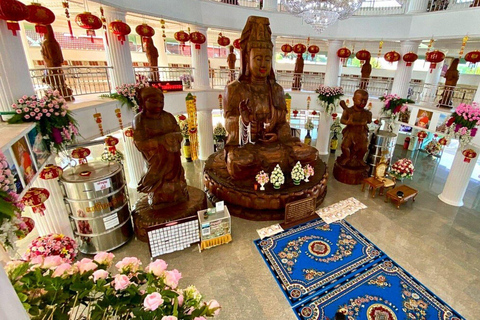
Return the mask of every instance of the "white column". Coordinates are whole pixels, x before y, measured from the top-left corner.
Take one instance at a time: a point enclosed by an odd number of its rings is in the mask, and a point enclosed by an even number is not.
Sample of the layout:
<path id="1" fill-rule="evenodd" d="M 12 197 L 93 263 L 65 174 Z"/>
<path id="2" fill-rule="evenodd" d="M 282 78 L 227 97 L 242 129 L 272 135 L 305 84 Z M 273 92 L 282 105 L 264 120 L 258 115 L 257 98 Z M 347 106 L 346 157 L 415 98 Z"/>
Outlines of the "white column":
<path id="1" fill-rule="evenodd" d="M 5 271 L 2 265 L 0 263 L 0 319 L 7 320 L 26 320 L 30 319 L 26 312 L 17 295 L 10 281 L 7 276 Z"/>
<path id="2" fill-rule="evenodd" d="M 129 178 L 128 187 L 136 190 L 139 182 L 145 172 L 145 168 L 146 164 L 144 159 L 142 155 L 138 150 L 134 144 L 133 135 L 133 128 L 129 128 L 124 131 L 124 139 L 125 165 L 127 168 L 128 176 Z"/>
<path id="3" fill-rule="evenodd" d="M 202 44 L 200 49 L 195 49 L 195 45 L 192 43 L 192 66 L 194 69 L 193 73 L 194 81 L 193 85 L 195 89 L 200 90 L 210 89 L 209 77 L 208 56 L 207 47 L 208 37 L 204 44 Z M 207 38 L 207 28 L 195 26 L 192 26 L 193 31 L 197 31 L 203 33 Z"/>
<path id="4" fill-rule="evenodd" d="M 155 35 L 153 36 L 153 40 L 154 44 L 158 51 L 159 56 L 158 59 L 158 66 L 161 67 L 168 67 L 167 55 L 166 52 L 165 47 L 165 43 L 162 36 L 162 29 L 155 29 Z"/>
<path id="5" fill-rule="evenodd" d="M 424 90 L 422 91 L 421 102 L 420 104 L 430 104 L 435 102 L 437 87 L 440 79 L 441 73 L 444 64 L 444 60 L 436 65 L 436 68 L 431 71 L 433 72 L 427 71 Z M 430 62 L 425 62 L 428 64 Z"/>
<path id="6" fill-rule="evenodd" d="M 480 83 L 478 87 L 475 95 L 473 101 L 479 102 L 480 104 Z"/>
<path id="7" fill-rule="evenodd" d="M 427 11 L 428 3 L 430 1 L 426 0 L 410 0 L 408 3 L 407 13 L 411 14 L 414 13 L 418 13 L 425 12 Z"/>
<path id="8" fill-rule="evenodd" d="M 5 20 L 0 20 L 0 111 L 12 111 L 11 106 L 16 100 L 24 95 L 30 96 L 34 94 L 34 90 L 28 67 L 27 61 L 20 34 L 18 31 L 16 36 L 14 36 L 11 31 L 7 29 L 7 25 Z"/>
<path id="9" fill-rule="evenodd" d="M 278 9 L 278 5 L 277 0 L 263 0 L 263 6 L 262 10 L 271 11 L 277 11 Z"/>
<path id="10" fill-rule="evenodd" d="M 108 46 L 106 41 L 104 40 L 105 49 L 107 57 L 107 61 L 108 65 L 113 67 L 113 70 L 110 72 L 113 89 L 124 84 L 133 83 L 135 82 L 135 78 L 134 74 L 131 54 L 129 46 L 128 39 L 122 44 L 118 39 L 116 35 L 107 30 Z M 125 12 L 109 7 L 104 7 L 107 25 L 111 22 L 117 20 L 126 21 L 126 17 Z"/>
<path id="11" fill-rule="evenodd" d="M 200 110 L 202 111 L 197 111 L 198 129 L 199 153 L 199 160 L 205 160 L 214 152 L 213 133 L 212 115 L 211 111 L 207 110 Z"/>
<path id="12" fill-rule="evenodd" d="M 318 150 L 320 155 L 325 155 L 329 154 L 330 149 L 329 148 L 330 128 L 333 122 L 332 117 L 327 113 L 322 110 L 319 114 L 319 125 L 317 133 L 316 149 Z"/>
<path id="13" fill-rule="evenodd" d="M 339 86 L 339 77 L 341 73 L 342 66 L 340 62 L 340 58 L 337 55 L 337 51 L 341 48 L 343 44 L 342 40 L 328 40 L 328 46 L 327 61 L 325 79 L 324 84 L 327 86 Z"/>
<path id="14" fill-rule="evenodd" d="M 409 85 L 411 80 L 413 69 L 413 65 L 408 67 L 407 68 L 406 63 L 403 59 L 403 55 L 409 52 L 417 53 L 420 41 L 411 41 L 407 40 L 401 42 L 400 53 L 401 58 L 398 62 L 392 87 L 392 94 L 398 94 L 400 97 L 405 98 L 407 97 Z"/>

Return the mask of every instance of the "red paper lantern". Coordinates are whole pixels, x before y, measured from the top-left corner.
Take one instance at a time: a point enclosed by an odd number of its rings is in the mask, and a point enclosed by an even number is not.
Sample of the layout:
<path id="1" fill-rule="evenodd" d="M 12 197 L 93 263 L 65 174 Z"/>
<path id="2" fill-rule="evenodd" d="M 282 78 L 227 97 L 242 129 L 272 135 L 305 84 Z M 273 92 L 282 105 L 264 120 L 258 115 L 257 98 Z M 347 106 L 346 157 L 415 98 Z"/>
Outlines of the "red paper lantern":
<path id="1" fill-rule="evenodd" d="M 470 163 L 472 158 L 473 160 L 477 155 L 477 153 L 472 149 L 467 149 L 462 152 L 462 154 L 463 154 L 465 158 L 464 157 L 464 162 L 469 163 Z"/>
<path id="2" fill-rule="evenodd" d="M 365 61 L 371 58 L 371 55 L 369 51 L 365 50 L 361 50 L 357 52 L 355 56 L 358 60 L 363 61 Z"/>
<path id="3" fill-rule="evenodd" d="M 317 114 L 316 110 L 313 110 L 312 113 L 313 116 L 317 115 Z"/>
<path id="4" fill-rule="evenodd" d="M 93 38 L 95 35 L 95 30 L 102 28 L 102 22 L 100 18 L 94 15 L 89 12 L 83 12 L 85 13 L 78 14 L 75 19 L 75 23 L 82 28 L 87 30 L 87 35 L 91 36 L 91 40 L 92 44 L 94 42 Z"/>
<path id="5" fill-rule="evenodd" d="M 220 46 L 228 46 L 230 43 L 230 39 L 228 37 L 224 36 L 220 33 L 218 37 L 217 42 Z"/>
<path id="6" fill-rule="evenodd" d="M 13 0 L 2 0 L 0 3 L 0 19 L 6 20 L 8 29 L 11 30 L 13 35 L 16 36 L 16 31 L 20 30 L 20 25 L 19 27 L 18 21 L 24 20 L 28 17 L 29 13 L 26 5 L 19 1 Z"/>
<path id="7" fill-rule="evenodd" d="M 88 163 L 86 158 L 90 155 L 90 151 L 88 148 L 82 147 L 78 147 L 72 151 L 72 158 L 78 159 L 80 165 L 81 164 L 86 164 Z"/>
<path id="8" fill-rule="evenodd" d="M 185 42 L 189 41 L 190 37 L 190 35 L 184 31 L 182 30 L 180 31 L 179 31 L 174 34 L 174 38 L 183 45 L 185 45 Z"/>
<path id="9" fill-rule="evenodd" d="M 235 48 L 239 50 L 241 49 L 240 46 L 240 39 L 235 39 L 233 42 L 233 44 L 234 48 Z"/>
<path id="10" fill-rule="evenodd" d="M 197 31 L 190 33 L 190 41 L 195 44 L 195 48 L 198 49 L 202 48 L 201 47 L 201 44 L 205 43 L 206 39 L 205 35 Z"/>
<path id="11" fill-rule="evenodd" d="M 472 64 L 476 64 L 476 63 L 480 62 L 480 51 L 476 50 L 470 52 L 465 55 L 465 60 L 470 63 Z"/>
<path id="12" fill-rule="evenodd" d="M 284 44 L 283 46 L 282 44 L 281 50 L 284 54 L 284 56 L 285 56 L 292 52 L 293 51 L 293 47 L 292 46 L 288 44 Z"/>
<path id="13" fill-rule="evenodd" d="M 420 133 L 419 131 L 417 135 L 418 137 L 418 138 L 422 140 L 427 137 L 427 133 L 424 131 L 420 131 Z"/>
<path id="14" fill-rule="evenodd" d="M 58 178 L 63 172 L 62 168 L 58 166 L 50 164 L 46 166 L 45 167 L 41 172 L 39 176 L 41 179 L 45 180 L 49 180 Z"/>
<path id="15" fill-rule="evenodd" d="M 127 24 L 120 20 L 115 20 L 109 24 L 109 29 L 113 34 L 117 36 L 118 40 L 121 42 L 122 46 L 125 40 L 126 40 L 125 36 L 131 33 L 131 29 Z"/>
<path id="16" fill-rule="evenodd" d="M 443 138 L 439 139 L 439 144 L 443 146 L 447 145 L 448 141 L 445 137 L 441 137 Z"/>
<path id="17" fill-rule="evenodd" d="M 116 152 L 116 148 L 115 146 L 119 143 L 119 139 L 115 137 L 108 135 L 105 139 L 104 141 L 106 146 L 108 147 L 108 151 L 111 153 L 115 154 Z"/>
<path id="18" fill-rule="evenodd" d="M 306 46 L 300 43 L 296 44 L 293 48 L 293 52 L 297 54 L 299 56 L 306 52 L 307 49 Z"/>
<path id="19" fill-rule="evenodd" d="M 126 132 L 124 132 L 126 137 L 133 137 L 134 133 L 133 128 L 129 128 L 124 131 Z"/>
<path id="20" fill-rule="evenodd" d="M 299 110 L 293 110 L 293 114 L 295 118 L 299 112 L 297 111 Z"/>
<path id="21" fill-rule="evenodd" d="M 141 36 L 143 42 L 144 40 L 145 42 L 145 38 L 150 38 L 154 36 L 155 32 L 154 28 L 153 28 L 145 23 L 144 23 L 140 25 L 138 25 L 135 29 L 136 33 Z"/>
<path id="22" fill-rule="evenodd" d="M 314 58 L 316 54 L 320 51 L 320 48 L 316 45 L 312 45 L 308 47 L 308 51 L 311 55 L 312 59 Z"/>
<path id="23" fill-rule="evenodd" d="M 332 113 L 332 117 L 334 121 L 337 117 L 339 115 L 336 113 Z"/>
<path id="24" fill-rule="evenodd" d="M 351 51 L 348 48 L 344 47 L 342 48 L 341 48 L 337 51 L 337 55 L 340 59 L 342 64 L 346 62 L 351 55 Z"/>
<path id="25" fill-rule="evenodd" d="M 436 50 L 426 54 L 426 61 L 430 62 L 430 73 L 436 68 L 436 64 L 441 62 L 445 59 L 445 55 L 443 52 Z"/>
<path id="26" fill-rule="evenodd" d="M 406 62 L 406 66 L 411 66 L 413 62 L 414 62 L 418 59 L 418 55 L 412 52 L 408 52 L 403 56 L 403 60 Z"/>
<path id="27" fill-rule="evenodd" d="M 55 16 L 53 12 L 49 9 L 40 5 L 39 3 L 33 3 L 27 6 L 28 14 L 27 21 L 35 24 L 35 29 L 37 33 L 43 34 L 47 33 L 46 25 L 52 24 L 55 20 Z"/>
<path id="28" fill-rule="evenodd" d="M 32 207 L 33 212 L 39 214 L 43 216 L 46 208 L 44 204 L 44 202 L 48 199 L 50 194 L 48 190 L 43 188 L 39 188 L 33 187 L 28 190 L 23 197 L 21 201 L 25 206 L 29 206 Z"/>
<path id="29" fill-rule="evenodd" d="M 399 53 L 395 51 L 391 51 L 389 52 L 388 52 L 384 55 L 384 59 L 389 62 L 391 63 L 399 61 L 401 57 Z"/>

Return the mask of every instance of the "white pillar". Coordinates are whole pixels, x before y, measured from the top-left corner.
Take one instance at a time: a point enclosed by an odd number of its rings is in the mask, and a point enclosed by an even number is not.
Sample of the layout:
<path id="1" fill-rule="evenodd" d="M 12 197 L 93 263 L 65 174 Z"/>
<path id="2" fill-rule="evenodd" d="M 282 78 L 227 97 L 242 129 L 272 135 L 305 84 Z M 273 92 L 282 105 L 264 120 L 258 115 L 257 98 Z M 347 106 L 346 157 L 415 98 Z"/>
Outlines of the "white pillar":
<path id="1" fill-rule="evenodd" d="M 407 13 L 409 14 L 416 13 L 426 12 L 427 10 L 429 0 L 410 0 L 408 3 Z"/>
<path id="2" fill-rule="evenodd" d="M 0 319 L 7 320 L 26 320 L 30 319 L 26 312 L 17 295 L 10 281 L 7 276 L 5 271 L 2 265 L 0 263 Z"/>
<path id="3" fill-rule="evenodd" d="M 263 6 L 262 10 L 270 11 L 274 11 L 274 12 L 278 10 L 278 5 L 277 0 L 263 0 Z"/>
<path id="4" fill-rule="evenodd" d="M 123 44 L 119 41 L 116 35 L 107 30 L 108 46 L 106 41 L 104 40 L 105 49 L 107 57 L 107 61 L 108 65 L 113 67 L 110 73 L 113 89 L 124 84 L 135 83 L 135 77 L 133 69 L 132 59 L 128 41 L 128 37 Z M 126 17 L 125 12 L 119 10 L 119 9 L 108 7 L 104 7 L 105 11 L 104 10 L 107 25 L 116 20 L 126 21 Z"/>
<path id="5" fill-rule="evenodd" d="M 34 90 L 28 67 L 27 61 L 20 34 L 18 31 L 16 36 L 14 36 L 11 31 L 7 29 L 7 25 L 5 20 L 0 20 L 0 111 L 12 111 L 11 104 L 24 95 L 30 96 L 34 94 Z"/>
<path id="6" fill-rule="evenodd" d="M 192 44 L 192 67 L 194 68 L 193 73 L 194 81 L 193 85 L 195 89 L 200 90 L 210 89 L 209 76 L 208 57 L 208 53 L 207 49 L 208 37 L 204 44 L 202 44 L 200 49 L 196 49 L 194 44 Z M 193 31 L 197 31 L 203 33 L 207 38 L 207 28 L 195 26 L 192 26 Z"/>
<path id="7" fill-rule="evenodd" d="M 480 83 L 478 87 L 475 95 L 473 101 L 479 102 L 480 104 Z"/>
<path id="8" fill-rule="evenodd" d="M 212 115 L 211 111 L 207 110 L 200 110 L 202 111 L 197 111 L 198 127 L 199 154 L 199 160 L 205 160 L 214 152 L 213 133 Z"/>
<path id="9" fill-rule="evenodd" d="M 329 145 L 330 132 L 330 128 L 333 122 L 332 116 L 322 110 L 319 114 L 319 124 L 317 134 L 316 148 L 319 152 L 320 155 L 325 155 L 329 154 L 330 148 L 329 150 L 330 144 Z"/>
<path id="10" fill-rule="evenodd" d="M 168 67 L 167 55 L 166 52 L 165 47 L 165 43 L 162 36 L 162 29 L 155 29 L 155 35 L 153 36 L 153 40 L 154 44 L 158 51 L 159 56 L 158 59 L 158 66 L 161 67 Z"/>
<path id="11" fill-rule="evenodd" d="M 343 40 L 328 40 L 328 46 L 327 61 L 325 79 L 324 84 L 327 86 L 338 86 L 340 80 L 339 76 L 341 75 L 341 66 L 340 59 L 337 55 L 337 51 L 341 48 L 343 44 Z"/>
<path id="12" fill-rule="evenodd" d="M 420 104 L 428 104 L 435 103 L 437 87 L 440 79 L 442 68 L 443 70 L 444 60 L 436 65 L 436 68 L 432 70 L 432 72 L 428 71 L 426 77 L 424 90 L 422 91 L 421 102 Z M 428 63 L 430 62 L 425 62 Z"/>
<path id="13" fill-rule="evenodd" d="M 407 68 L 406 63 L 403 59 L 403 55 L 409 52 L 417 53 L 420 41 L 412 41 L 408 40 L 401 42 L 400 53 L 401 58 L 398 62 L 392 87 L 392 94 L 398 94 L 400 97 L 405 98 L 407 97 L 409 85 L 411 80 L 413 69 L 413 65 L 408 67 Z"/>
<path id="14" fill-rule="evenodd" d="M 124 140 L 125 165 L 127 168 L 128 176 L 129 178 L 128 187 L 136 190 L 139 182 L 145 172 L 146 163 L 142 155 L 138 150 L 134 144 L 133 135 L 133 128 L 129 128 L 124 131 Z"/>

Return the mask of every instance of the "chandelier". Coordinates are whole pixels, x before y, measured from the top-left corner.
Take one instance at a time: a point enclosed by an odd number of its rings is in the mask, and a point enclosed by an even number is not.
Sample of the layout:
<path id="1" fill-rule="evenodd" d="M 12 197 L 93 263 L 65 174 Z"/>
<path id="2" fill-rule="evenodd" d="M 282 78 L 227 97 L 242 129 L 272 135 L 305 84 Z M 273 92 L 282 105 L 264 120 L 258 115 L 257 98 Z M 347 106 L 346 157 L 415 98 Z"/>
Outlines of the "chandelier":
<path id="1" fill-rule="evenodd" d="M 360 8 L 364 0 L 282 0 L 282 3 L 288 12 L 302 18 L 306 23 L 311 25 L 315 30 L 321 32 L 338 20 L 343 20 L 348 18 L 353 15 L 354 12 Z"/>

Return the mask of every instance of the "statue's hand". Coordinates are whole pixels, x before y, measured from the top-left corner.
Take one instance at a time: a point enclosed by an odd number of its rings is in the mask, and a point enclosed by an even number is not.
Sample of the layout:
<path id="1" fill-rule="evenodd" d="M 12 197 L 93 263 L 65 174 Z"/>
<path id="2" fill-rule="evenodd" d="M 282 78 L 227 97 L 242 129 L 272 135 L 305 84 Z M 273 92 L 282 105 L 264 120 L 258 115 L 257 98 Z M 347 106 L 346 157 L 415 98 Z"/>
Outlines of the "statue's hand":
<path id="1" fill-rule="evenodd" d="M 348 108 L 348 107 L 345 102 L 346 101 L 342 100 L 340 101 L 340 105 L 344 111 L 345 110 Z"/>
<path id="2" fill-rule="evenodd" d="M 269 143 L 274 142 L 278 140 L 278 135 L 275 133 L 266 133 L 265 136 L 266 139 L 260 139 L 258 140 L 266 143 Z"/>

